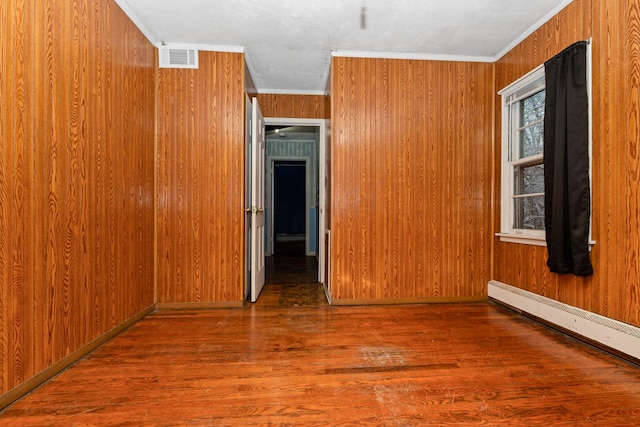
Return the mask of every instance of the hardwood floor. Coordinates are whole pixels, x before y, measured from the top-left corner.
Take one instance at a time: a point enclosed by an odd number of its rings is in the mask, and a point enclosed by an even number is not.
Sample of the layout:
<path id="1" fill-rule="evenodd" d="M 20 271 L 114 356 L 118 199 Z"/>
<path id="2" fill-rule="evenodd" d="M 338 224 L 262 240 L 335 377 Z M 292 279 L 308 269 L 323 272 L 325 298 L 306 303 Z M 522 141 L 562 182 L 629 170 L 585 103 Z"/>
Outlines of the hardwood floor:
<path id="1" fill-rule="evenodd" d="M 321 286 L 315 285 L 317 305 L 297 306 L 281 294 L 287 286 L 270 284 L 258 302 L 240 309 L 155 312 L 0 414 L 1 426 L 183 426 L 361 426 L 478 425 L 543 426 L 556 425 L 637 426 L 640 422 L 640 369 L 490 303 L 399 306 L 331 307 L 323 302 Z"/>

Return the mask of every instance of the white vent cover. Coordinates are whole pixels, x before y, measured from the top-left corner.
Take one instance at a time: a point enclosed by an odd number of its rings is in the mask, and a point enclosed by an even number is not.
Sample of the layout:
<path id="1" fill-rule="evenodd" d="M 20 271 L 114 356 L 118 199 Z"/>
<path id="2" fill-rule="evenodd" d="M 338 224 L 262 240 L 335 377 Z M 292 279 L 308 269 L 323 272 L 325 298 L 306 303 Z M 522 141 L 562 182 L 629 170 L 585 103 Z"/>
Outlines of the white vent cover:
<path id="1" fill-rule="evenodd" d="M 159 60 L 161 68 L 198 68 L 198 50 L 191 48 L 180 48 L 163 46 L 159 48 Z"/>

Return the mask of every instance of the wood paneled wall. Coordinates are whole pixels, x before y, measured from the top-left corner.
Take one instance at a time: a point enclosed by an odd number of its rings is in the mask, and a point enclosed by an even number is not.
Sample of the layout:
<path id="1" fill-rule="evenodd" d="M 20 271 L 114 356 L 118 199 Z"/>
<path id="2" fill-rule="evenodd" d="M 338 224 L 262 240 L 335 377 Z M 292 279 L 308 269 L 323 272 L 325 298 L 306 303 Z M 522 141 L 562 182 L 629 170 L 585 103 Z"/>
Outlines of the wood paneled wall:
<path id="1" fill-rule="evenodd" d="M 245 257 L 244 246 L 244 174 L 245 130 L 244 55 L 237 53 L 212 52 L 200 51 L 199 69 L 160 69 L 158 73 L 158 197 L 157 232 L 158 303 L 243 303 Z"/>
<path id="2" fill-rule="evenodd" d="M 245 81 L 244 83 L 245 87 L 245 92 L 250 99 L 251 99 L 255 96 L 257 96 L 257 89 L 254 82 L 251 73 L 245 61 L 244 71 Z"/>
<path id="3" fill-rule="evenodd" d="M 258 94 L 257 97 L 264 117 L 290 118 L 313 119 L 328 119 L 330 116 L 330 110 L 329 97 L 320 95 L 299 95 L 277 94 Z"/>
<path id="4" fill-rule="evenodd" d="M 546 264 L 547 248 L 496 242 L 494 279 L 508 284 L 640 327 L 640 180 L 638 152 L 640 121 L 638 90 L 640 83 L 640 0 L 575 0 L 567 8 L 515 48 L 497 63 L 497 89 L 505 86 L 574 42 L 592 37 L 593 61 L 593 199 L 593 239 L 597 242 L 591 254 L 595 272 L 592 277 L 584 278 L 549 273 Z M 497 144 L 500 144 L 499 98 L 496 98 L 498 119 L 496 123 Z M 496 206 L 499 213 L 499 186 L 496 186 Z M 497 153 L 496 164 L 499 168 L 499 149 Z M 496 228 L 500 218 L 496 214 Z"/>
<path id="5" fill-rule="evenodd" d="M 0 395 L 10 391 L 153 304 L 153 258 L 149 255 L 153 242 L 153 177 L 155 49 L 112 0 L 1 0 L 0 11 Z"/>
<path id="6" fill-rule="evenodd" d="M 494 64 L 334 57 L 332 62 L 331 223 L 332 236 L 331 291 L 334 303 L 469 299 L 485 297 L 490 268 L 491 220 L 491 161 L 494 90 Z"/>

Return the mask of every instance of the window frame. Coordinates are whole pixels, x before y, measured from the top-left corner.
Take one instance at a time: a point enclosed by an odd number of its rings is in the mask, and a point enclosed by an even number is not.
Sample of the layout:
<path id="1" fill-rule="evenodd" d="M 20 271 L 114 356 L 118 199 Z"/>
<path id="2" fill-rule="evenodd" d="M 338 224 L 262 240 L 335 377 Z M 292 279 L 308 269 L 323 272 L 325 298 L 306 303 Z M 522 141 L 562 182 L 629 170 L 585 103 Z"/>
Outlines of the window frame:
<path id="1" fill-rule="evenodd" d="M 533 94 L 541 88 L 545 90 L 545 74 L 544 63 L 529 72 L 498 92 L 501 97 L 501 125 L 502 129 L 501 140 L 501 178 L 500 197 L 501 205 L 500 232 L 496 233 L 501 241 L 541 246 L 546 246 L 545 230 L 537 230 L 517 229 L 513 227 L 514 221 L 513 195 L 514 191 L 514 171 L 513 162 L 510 162 L 510 142 L 511 132 L 509 116 L 509 106 L 515 102 L 512 98 L 522 99 Z M 587 51 L 587 93 L 589 105 L 589 123 L 588 127 L 589 141 L 589 163 L 590 201 L 593 202 L 592 193 L 593 189 L 592 181 L 592 58 L 591 43 L 589 43 Z M 589 229 L 589 243 L 590 247 L 596 243 L 592 238 L 592 216 L 591 214 Z M 526 163 L 530 158 L 518 160 Z M 592 205 L 589 210 L 593 212 Z"/>
<path id="2" fill-rule="evenodd" d="M 501 142 L 501 170 L 502 174 L 501 185 L 501 222 L 500 233 L 496 234 L 504 241 L 546 246 L 545 231 L 515 228 L 515 220 L 514 197 L 515 181 L 514 176 L 517 167 L 529 164 L 538 164 L 544 161 L 542 152 L 528 157 L 511 160 L 512 148 L 516 142 L 514 132 L 515 127 L 512 121 L 513 114 L 512 109 L 521 101 L 545 89 L 545 72 L 543 64 L 498 92 L 502 99 L 501 106 L 502 129 Z"/>

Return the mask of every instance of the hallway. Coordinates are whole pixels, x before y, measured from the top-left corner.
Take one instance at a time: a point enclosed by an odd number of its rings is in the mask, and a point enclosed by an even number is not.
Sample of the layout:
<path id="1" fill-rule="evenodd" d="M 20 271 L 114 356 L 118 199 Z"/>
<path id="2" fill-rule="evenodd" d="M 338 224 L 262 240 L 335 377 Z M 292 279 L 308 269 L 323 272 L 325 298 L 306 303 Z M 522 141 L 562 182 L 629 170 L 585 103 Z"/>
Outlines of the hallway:
<path id="1" fill-rule="evenodd" d="M 255 304 L 259 307 L 310 307 L 329 306 L 322 286 L 317 280 L 318 273 L 317 266 L 317 260 L 315 256 L 305 256 L 303 241 L 295 242 L 277 242 L 276 247 L 276 254 L 265 259 L 266 271 L 266 283 L 258 300 Z"/>
<path id="2" fill-rule="evenodd" d="M 292 283 L 305 284 L 317 283 L 318 272 L 317 267 L 317 260 L 315 256 L 311 256 L 282 254 L 283 255 L 275 255 L 265 258 L 266 272 L 266 285 L 277 283 L 280 284 L 290 284 Z"/>

